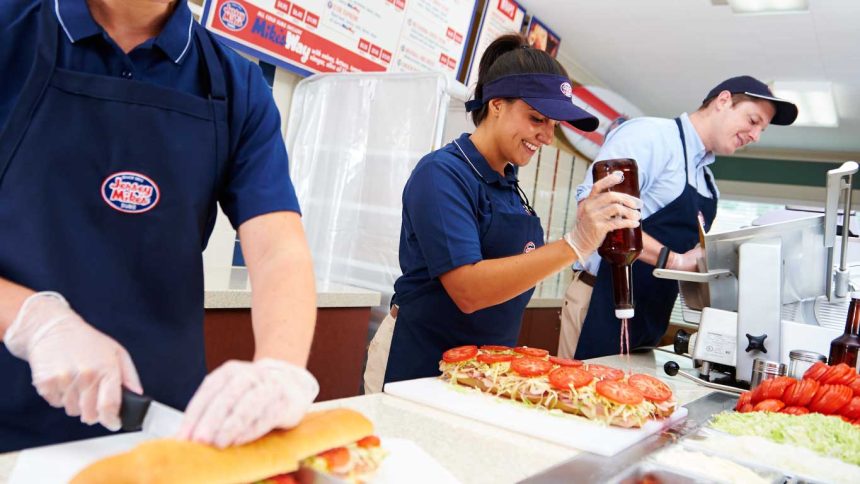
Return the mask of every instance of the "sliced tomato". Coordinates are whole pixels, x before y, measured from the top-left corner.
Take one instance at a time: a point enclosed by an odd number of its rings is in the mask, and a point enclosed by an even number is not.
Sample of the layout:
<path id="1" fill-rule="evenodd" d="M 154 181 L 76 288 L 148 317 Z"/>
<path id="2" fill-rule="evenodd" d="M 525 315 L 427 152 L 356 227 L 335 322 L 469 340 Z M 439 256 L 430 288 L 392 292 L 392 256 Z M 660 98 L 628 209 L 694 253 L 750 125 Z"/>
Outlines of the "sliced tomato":
<path id="1" fill-rule="evenodd" d="M 659 403 L 667 400 L 672 397 L 672 390 L 666 383 L 650 375 L 644 374 L 633 374 L 628 379 L 628 383 L 638 390 L 648 401 Z"/>
<path id="2" fill-rule="evenodd" d="M 787 406 L 796 406 L 807 407 L 814 397 L 820 385 L 818 381 L 811 379 L 803 379 L 786 390 L 783 394 L 782 400 L 786 403 Z"/>
<path id="3" fill-rule="evenodd" d="M 831 366 L 820 378 L 820 382 L 826 384 L 833 384 L 848 385 L 853 382 L 856 376 L 856 371 L 844 363 L 837 364 L 839 365 Z"/>
<path id="4" fill-rule="evenodd" d="M 552 365 L 549 361 L 538 358 L 529 357 L 525 357 L 515 358 L 511 363 L 511 369 L 520 375 L 530 377 L 543 375 L 547 373 L 552 369 Z"/>
<path id="5" fill-rule="evenodd" d="M 860 419 L 860 396 L 853 396 L 849 403 L 840 409 L 840 414 L 843 416 L 853 420 Z"/>
<path id="6" fill-rule="evenodd" d="M 754 405 L 761 401 L 765 400 L 764 393 L 770 391 L 769 389 L 772 384 L 772 380 L 768 379 L 761 382 L 756 388 L 752 390 L 751 403 Z"/>
<path id="7" fill-rule="evenodd" d="M 379 437 L 374 435 L 369 435 L 357 441 L 357 445 L 360 447 L 365 448 L 379 447 L 381 444 Z"/>
<path id="8" fill-rule="evenodd" d="M 597 393 L 617 403 L 629 405 L 636 405 L 644 402 L 644 396 L 637 389 L 630 385 L 621 381 L 615 380 L 605 380 L 597 382 L 596 387 Z"/>
<path id="9" fill-rule="evenodd" d="M 499 345 L 483 345 L 478 348 L 482 351 L 491 352 L 511 352 L 512 348 L 507 346 Z"/>
<path id="10" fill-rule="evenodd" d="M 595 378 L 589 373 L 579 368 L 569 367 L 558 367 L 549 374 L 549 382 L 555 389 L 567 390 L 572 386 L 574 389 L 579 388 L 591 382 Z"/>
<path id="11" fill-rule="evenodd" d="M 779 412 L 782 413 L 794 415 L 804 415 L 810 413 L 808 409 L 804 407 L 792 406 L 786 406 Z"/>
<path id="12" fill-rule="evenodd" d="M 322 452 L 319 457 L 323 458 L 327 463 L 329 470 L 341 468 L 349 464 L 350 458 L 349 450 L 345 447 L 339 447 Z"/>
<path id="13" fill-rule="evenodd" d="M 767 399 L 757 403 L 754 407 L 754 411 L 774 412 L 778 412 L 785 407 L 785 403 L 779 400 L 775 399 Z"/>
<path id="14" fill-rule="evenodd" d="M 751 403 L 751 398 L 752 392 L 746 391 L 741 394 L 736 405 L 735 410 L 739 411 L 746 405 Z"/>
<path id="15" fill-rule="evenodd" d="M 747 413 L 752 412 L 754 407 L 752 403 L 745 403 L 744 406 L 739 409 L 738 408 L 738 412 L 743 413 Z"/>
<path id="16" fill-rule="evenodd" d="M 782 399 L 784 392 L 797 383 L 797 381 L 793 378 L 785 376 L 779 376 L 770 380 L 770 384 L 762 394 L 762 400 L 771 399 Z"/>
<path id="17" fill-rule="evenodd" d="M 477 356 L 478 361 L 484 363 L 493 365 L 492 364 L 512 361 L 514 359 L 514 355 L 507 353 L 482 353 Z"/>
<path id="18" fill-rule="evenodd" d="M 808 408 L 812 411 L 828 415 L 837 414 L 840 409 L 849 403 L 852 398 L 853 393 L 849 387 L 845 385 L 830 385 L 824 384 L 820 386 Z"/>
<path id="19" fill-rule="evenodd" d="M 820 380 L 820 379 L 827 371 L 830 367 L 826 364 L 819 361 L 820 362 L 816 362 L 804 373 L 803 378 L 806 379 Z"/>
<path id="20" fill-rule="evenodd" d="M 854 394 L 854 396 L 860 396 L 860 375 L 856 376 L 855 376 L 854 380 L 849 384 L 849 386 L 852 390 Z"/>
<path id="21" fill-rule="evenodd" d="M 550 356 L 549 361 L 556 365 L 564 367 L 579 367 L 583 366 L 583 362 L 579 360 L 558 357 L 554 356 Z"/>
<path id="22" fill-rule="evenodd" d="M 456 363 L 469 360 L 477 355 L 478 351 L 477 346 L 473 345 L 467 345 L 453 348 L 448 350 L 443 353 L 442 358 L 446 363 Z"/>
<path id="23" fill-rule="evenodd" d="M 539 348 L 535 348 L 524 346 L 514 348 L 514 352 L 526 356 L 538 358 L 542 358 L 546 357 L 549 353 L 547 350 Z"/>
<path id="24" fill-rule="evenodd" d="M 624 372 L 621 370 L 598 364 L 589 364 L 585 365 L 585 369 L 595 377 L 600 380 L 621 380 L 624 376 Z"/>
<path id="25" fill-rule="evenodd" d="M 286 474 L 282 474 L 268 478 L 261 482 L 264 484 L 298 484 L 298 481 L 294 475 L 294 473 L 288 473 Z"/>

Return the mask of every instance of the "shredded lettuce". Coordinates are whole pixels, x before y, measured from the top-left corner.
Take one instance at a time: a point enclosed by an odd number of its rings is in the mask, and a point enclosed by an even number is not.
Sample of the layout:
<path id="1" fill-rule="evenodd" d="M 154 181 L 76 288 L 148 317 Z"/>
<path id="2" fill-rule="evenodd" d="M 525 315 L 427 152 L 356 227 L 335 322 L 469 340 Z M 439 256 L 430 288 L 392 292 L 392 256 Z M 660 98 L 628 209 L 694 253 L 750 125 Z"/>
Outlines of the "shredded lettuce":
<path id="1" fill-rule="evenodd" d="M 711 424 L 712 428 L 734 435 L 760 436 L 776 442 L 804 447 L 814 451 L 821 455 L 834 457 L 851 464 L 860 465 L 860 429 L 849 423 L 845 422 L 838 417 L 827 416 L 820 414 L 810 414 L 798 416 L 768 412 L 752 412 L 746 413 L 724 412 L 715 416 Z"/>

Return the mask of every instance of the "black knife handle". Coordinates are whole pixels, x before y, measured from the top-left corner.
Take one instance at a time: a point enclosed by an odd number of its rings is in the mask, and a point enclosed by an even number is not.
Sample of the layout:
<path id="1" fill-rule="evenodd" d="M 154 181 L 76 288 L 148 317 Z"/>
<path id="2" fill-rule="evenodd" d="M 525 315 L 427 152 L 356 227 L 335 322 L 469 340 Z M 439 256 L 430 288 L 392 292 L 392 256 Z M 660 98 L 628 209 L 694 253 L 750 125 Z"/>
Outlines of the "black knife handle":
<path id="1" fill-rule="evenodd" d="M 120 410 L 121 429 L 125 431 L 138 431 L 142 429 L 143 421 L 152 400 L 149 396 L 137 394 L 123 387 L 122 390 L 122 400 Z"/>

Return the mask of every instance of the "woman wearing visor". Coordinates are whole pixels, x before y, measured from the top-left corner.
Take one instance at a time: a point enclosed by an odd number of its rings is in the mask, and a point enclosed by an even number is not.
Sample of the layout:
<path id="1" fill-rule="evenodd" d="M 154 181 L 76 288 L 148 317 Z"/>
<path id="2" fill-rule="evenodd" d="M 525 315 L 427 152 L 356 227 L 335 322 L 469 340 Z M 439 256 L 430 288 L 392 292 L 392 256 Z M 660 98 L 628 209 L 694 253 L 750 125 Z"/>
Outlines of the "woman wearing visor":
<path id="1" fill-rule="evenodd" d="M 609 230 L 639 226 L 638 199 L 605 191 L 621 179 L 611 176 L 596 183 L 590 196 L 579 203 L 575 229 L 561 240 L 545 244 L 540 221 L 517 184 L 517 168 L 526 165 L 539 148 L 552 142 L 557 121 L 567 121 L 582 130 L 593 131 L 599 120 L 572 104 L 570 80 L 562 66 L 545 52 L 528 47 L 522 35 L 501 36 L 488 47 L 481 59 L 475 99 L 465 104 L 477 128 L 421 159 L 405 185 L 399 257 L 403 275 L 396 282 L 391 315 L 386 317 L 370 345 L 365 381 L 366 393 L 381 391 L 383 383 L 437 375 L 441 354 L 449 348 L 469 344 L 515 345 L 525 307 L 537 283 L 574 262 L 586 258 L 598 247 Z"/>

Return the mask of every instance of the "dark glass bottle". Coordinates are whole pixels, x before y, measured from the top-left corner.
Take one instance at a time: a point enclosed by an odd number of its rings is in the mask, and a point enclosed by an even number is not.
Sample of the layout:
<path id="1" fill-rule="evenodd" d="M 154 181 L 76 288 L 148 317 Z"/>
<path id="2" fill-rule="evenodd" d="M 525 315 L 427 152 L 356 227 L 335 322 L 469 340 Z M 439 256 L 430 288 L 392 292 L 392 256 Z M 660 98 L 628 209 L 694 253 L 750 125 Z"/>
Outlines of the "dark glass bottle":
<path id="1" fill-rule="evenodd" d="M 857 364 L 858 350 L 860 350 L 860 294 L 856 293 L 852 293 L 852 297 L 849 308 L 843 335 L 835 339 L 831 343 L 828 364 L 833 365 L 844 363 L 856 370 Z"/>
<path id="2" fill-rule="evenodd" d="M 611 267 L 616 318 L 627 319 L 634 317 L 634 310 L 632 288 L 632 264 L 638 257 L 642 250 L 643 245 L 641 227 L 615 230 L 609 233 L 598 250 L 599 254 Z M 610 191 L 625 193 L 639 198 L 638 168 L 634 159 L 612 159 L 595 162 L 592 167 L 592 173 L 595 182 L 619 170 L 624 176 L 624 180 L 610 189 Z"/>

